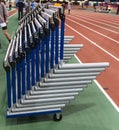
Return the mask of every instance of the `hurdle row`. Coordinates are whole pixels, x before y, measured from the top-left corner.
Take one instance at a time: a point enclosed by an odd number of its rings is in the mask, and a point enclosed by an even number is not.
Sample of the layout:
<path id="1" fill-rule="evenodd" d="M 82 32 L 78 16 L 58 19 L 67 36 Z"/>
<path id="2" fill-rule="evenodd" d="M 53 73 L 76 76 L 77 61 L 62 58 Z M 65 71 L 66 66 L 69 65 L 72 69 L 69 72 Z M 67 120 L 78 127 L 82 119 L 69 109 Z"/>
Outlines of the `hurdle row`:
<path id="1" fill-rule="evenodd" d="M 82 91 L 85 89 L 88 84 L 92 83 L 93 79 L 103 71 L 109 66 L 109 62 L 99 63 L 72 64 L 66 63 L 76 52 L 80 50 L 83 46 L 82 44 L 75 44 L 73 45 L 69 44 L 65 44 L 65 39 L 68 39 L 67 41 L 70 42 L 69 37 L 69 39 L 64 36 L 65 28 L 65 15 L 62 8 L 63 7 L 49 6 L 46 8 L 45 6 L 38 5 L 35 9 L 28 14 L 21 20 L 15 35 L 8 47 L 4 61 L 3 65 L 6 71 L 7 90 L 8 102 L 7 117 L 15 117 L 24 116 L 45 114 L 49 114 L 54 113 L 54 120 L 58 121 L 62 119 L 61 111 L 62 113 L 62 108 L 66 106 L 69 102 L 71 100 Z M 56 116 L 60 113 L 60 115 Z"/>

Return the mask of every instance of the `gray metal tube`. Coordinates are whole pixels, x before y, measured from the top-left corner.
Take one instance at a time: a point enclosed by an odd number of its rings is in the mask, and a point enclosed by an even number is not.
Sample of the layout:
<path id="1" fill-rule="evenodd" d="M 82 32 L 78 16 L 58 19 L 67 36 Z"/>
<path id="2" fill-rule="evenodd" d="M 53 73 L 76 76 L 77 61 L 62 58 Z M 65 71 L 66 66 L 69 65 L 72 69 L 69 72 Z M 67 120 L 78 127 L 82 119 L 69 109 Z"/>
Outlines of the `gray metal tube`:
<path id="1" fill-rule="evenodd" d="M 100 63 L 86 63 L 78 64 L 80 63 L 76 64 L 78 63 L 74 64 L 65 64 L 59 65 L 59 68 L 63 69 L 67 69 L 76 68 L 74 69 L 80 68 L 78 69 L 82 68 L 80 69 L 85 68 L 102 68 L 110 66 L 109 65 L 109 63 L 107 62 L 104 62 Z"/>
<path id="2" fill-rule="evenodd" d="M 86 76 L 82 77 L 69 77 L 55 78 L 50 78 L 46 79 L 48 78 L 44 79 L 45 83 L 56 82 L 64 82 L 68 81 L 66 82 L 73 81 L 81 81 L 88 80 L 92 80 L 96 78 L 96 76 Z"/>
<path id="3" fill-rule="evenodd" d="M 44 112 L 57 111 L 61 111 L 61 108 L 55 108 L 53 109 L 52 107 L 52 109 L 38 110 L 33 111 L 29 111 L 17 112 L 11 112 L 7 111 L 7 116 L 13 116 L 21 114 L 25 114 L 38 113 L 36 112 L 40 113 Z"/>
<path id="4" fill-rule="evenodd" d="M 74 99 L 74 96 L 69 96 L 71 97 L 64 97 L 54 98 L 42 99 L 28 100 L 21 100 L 22 105 L 23 104 L 36 103 L 49 102 L 63 101 L 67 100 L 66 101 L 73 99 Z"/>
<path id="5" fill-rule="evenodd" d="M 56 83 L 58 82 L 54 83 L 40 83 L 40 87 L 47 87 L 60 86 L 64 86 L 68 85 L 66 86 L 71 85 L 77 85 L 84 84 L 91 83 L 91 80 L 86 80 L 84 81 L 70 81 L 72 82 L 68 81 L 66 82 L 62 82 Z"/>
<path id="6" fill-rule="evenodd" d="M 57 89 L 53 90 L 46 90 L 38 91 L 34 91 L 32 92 L 31 90 L 30 94 L 38 94 L 36 95 L 45 94 L 56 94 L 57 93 L 58 94 L 63 93 L 64 95 L 63 96 L 65 97 L 65 93 L 78 92 L 83 90 L 83 88 L 72 88 L 74 87 L 70 88 L 67 87 L 66 89 L 61 89 L 63 90 L 58 89 L 57 91 Z"/>
<path id="7" fill-rule="evenodd" d="M 36 106 L 45 106 L 50 105 L 63 104 L 68 104 L 70 102 L 68 101 L 57 101 L 55 102 L 48 102 L 42 103 L 38 104 L 40 103 L 35 103 Z M 16 104 L 16 107 L 22 108 L 25 107 L 33 107 L 34 105 L 34 103 L 30 104 Z M 35 95 L 34 94 L 34 96 L 35 96 Z"/>
<path id="8" fill-rule="evenodd" d="M 50 109 L 54 108 L 52 109 L 56 108 L 60 108 L 65 107 L 65 104 L 59 104 L 57 105 L 58 104 L 54 105 L 42 106 L 37 106 L 33 105 L 35 106 L 33 107 L 19 108 L 14 108 L 16 109 L 12 108 L 12 112 L 16 112 L 29 111 L 34 111 L 39 110 L 37 111 L 41 110 Z"/>
<path id="9" fill-rule="evenodd" d="M 91 72 L 87 73 L 72 73 L 71 75 L 67 73 L 65 75 L 64 73 L 58 74 L 49 74 L 49 78 L 56 78 L 69 77 L 74 77 L 87 76 L 95 76 L 100 74 L 100 72 Z"/>
<path id="10" fill-rule="evenodd" d="M 75 69 L 74 66 L 72 67 L 72 69 L 63 69 L 62 68 L 58 70 L 54 70 L 54 73 L 61 74 L 61 73 L 64 73 L 65 74 L 65 73 L 70 73 L 71 74 L 71 73 L 80 73 L 83 72 L 84 74 L 85 72 L 88 73 L 88 72 L 100 72 L 100 71 L 104 71 L 105 70 L 105 68 L 85 68 L 85 69 Z M 73 65 L 73 64 L 72 64 Z"/>
<path id="11" fill-rule="evenodd" d="M 81 48 L 85 45 L 82 44 L 64 44 L 64 48 Z"/>
<path id="12" fill-rule="evenodd" d="M 49 87 L 42 87 L 42 88 L 37 86 L 36 85 L 34 89 L 37 91 L 49 90 L 53 90 L 58 89 L 56 90 L 61 89 L 62 90 L 67 88 L 71 89 L 69 88 L 84 88 L 88 85 L 86 84 L 78 84 L 80 85 L 75 85 L 61 86 L 55 86 L 51 87 L 53 86 Z"/>
<path id="13" fill-rule="evenodd" d="M 17 55 L 18 54 L 18 46 L 19 46 L 18 43 L 19 43 L 19 33 L 17 33 L 17 37 L 16 38 L 15 54 Z M 16 57 L 17 57 L 17 56 Z"/>
<path id="14" fill-rule="evenodd" d="M 66 93 L 56 93 L 56 94 L 54 93 L 50 93 L 42 95 L 34 95 L 26 96 L 26 99 L 39 99 L 52 98 L 63 97 L 63 96 L 67 97 L 71 96 L 75 96 L 79 94 L 78 92 L 70 92 Z"/>

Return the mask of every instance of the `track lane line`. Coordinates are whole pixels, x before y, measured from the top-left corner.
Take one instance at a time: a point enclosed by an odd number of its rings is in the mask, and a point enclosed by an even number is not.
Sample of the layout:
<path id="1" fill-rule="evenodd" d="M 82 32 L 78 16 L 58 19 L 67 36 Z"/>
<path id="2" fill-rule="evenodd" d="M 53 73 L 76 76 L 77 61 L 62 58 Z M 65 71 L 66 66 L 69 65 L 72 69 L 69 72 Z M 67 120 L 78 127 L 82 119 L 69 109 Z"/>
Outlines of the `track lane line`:
<path id="1" fill-rule="evenodd" d="M 70 17 L 74 17 L 74 18 L 84 22 L 87 23 L 91 24 L 92 25 L 106 30 L 116 34 L 119 34 L 119 32 L 115 31 L 112 30 L 101 26 L 95 24 L 87 21 L 85 20 L 83 20 L 78 17 L 78 19 L 76 16 L 72 16 Z M 103 24 L 103 23 L 96 21 L 95 22 Z M 110 28 L 111 26 L 110 24 L 110 26 L 108 25 Z M 90 20 L 93 21 L 95 20 Z M 104 25 L 105 25 L 105 24 L 104 23 Z M 113 28 L 114 28 L 114 27 L 113 26 Z M 115 28 L 116 28 L 116 27 L 115 26 Z M 118 29 L 119 29 L 119 28 L 118 27 Z"/>
<path id="2" fill-rule="evenodd" d="M 84 19 L 88 19 L 88 20 L 94 21 L 94 22 L 100 23 L 104 25 L 110 26 L 114 28 L 119 29 L 119 27 L 116 26 L 119 26 L 119 24 L 116 24 L 109 21 L 109 20 L 107 21 L 107 20 L 97 19 L 97 17 L 95 19 L 91 17 L 80 16 L 82 15 L 78 16 L 78 19 L 80 17 Z M 73 15 L 74 16 L 74 14 Z M 75 15 L 76 15 L 76 14 Z M 78 14 L 77 14 L 78 15 Z M 75 16 L 76 17 L 76 16 Z M 105 22 L 105 23 L 104 23 Z M 111 25 L 112 24 L 112 25 Z"/>
<path id="3" fill-rule="evenodd" d="M 97 47 L 110 56 L 114 59 L 119 62 L 119 58 L 116 57 L 109 52 L 104 49 L 94 42 L 82 34 L 77 31 L 73 28 L 67 24 L 65 25 L 76 33 L 78 34 L 88 41 L 92 44 L 96 46 Z"/>
<path id="4" fill-rule="evenodd" d="M 93 80 L 101 91 L 109 101 L 118 113 L 119 113 L 119 108 L 109 95 L 105 92 L 103 88 L 99 83 L 97 80 Z M 81 63 L 82 63 L 80 59 L 74 54 L 74 56 L 80 64 Z"/>
<path id="5" fill-rule="evenodd" d="M 118 45 L 119 43 L 119 41 L 113 39 L 105 35 L 94 30 L 86 26 L 75 21 L 68 18 L 66 18 L 66 19 L 75 23 L 85 28 L 98 34 L 104 37 L 105 37 L 110 40 L 117 43 Z"/>
<path id="6" fill-rule="evenodd" d="M 81 13 L 79 13 L 84 16 L 85 15 L 85 17 L 87 17 L 94 18 L 92 17 L 96 18 L 101 21 L 102 20 L 108 22 L 107 19 L 111 20 L 109 21 L 111 22 L 115 22 L 112 24 L 117 24 L 118 27 L 119 23 L 119 19 L 118 21 L 119 18 L 118 15 L 112 15 L 114 16 L 103 13 L 97 13 L 93 12 L 89 14 L 89 12 L 87 15 L 87 11 L 84 13 L 83 11 L 83 15 L 81 11 Z M 76 14 L 77 13 L 78 16 L 78 13 L 76 12 L 74 11 L 73 10 L 73 14 Z"/>
<path id="7" fill-rule="evenodd" d="M 13 17 L 17 12 L 14 13 L 7 18 L 9 18 Z"/>

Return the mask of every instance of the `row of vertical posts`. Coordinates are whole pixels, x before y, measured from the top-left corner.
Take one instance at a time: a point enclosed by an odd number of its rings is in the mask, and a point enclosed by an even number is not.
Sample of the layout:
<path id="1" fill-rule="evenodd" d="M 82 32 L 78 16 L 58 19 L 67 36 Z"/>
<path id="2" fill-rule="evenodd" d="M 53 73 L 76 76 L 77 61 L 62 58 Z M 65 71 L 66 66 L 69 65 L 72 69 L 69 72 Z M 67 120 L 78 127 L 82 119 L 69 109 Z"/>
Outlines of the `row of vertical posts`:
<path id="1" fill-rule="evenodd" d="M 43 81 L 44 78 L 48 76 L 48 74 L 53 72 L 53 69 L 58 66 L 57 65 L 63 61 L 64 36 L 65 18 L 64 12 L 62 7 L 49 6 L 45 7 L 45 6 L 38 5 L 37 7 L 28 14 L 21 20 L 15 35 L 11 41 L 7 50 L 7 51 L 3 64 L 4 68 L 6 71 L 7 86 L 8 102 L 8 108 L 7 112 L 10 113 L 12 110 L 14 108 L 24 99 L 26 94 L 29 94 L 30 90 L 32 90 L 34 86 L 38 84 Z M 60 29 L 61 34 L 60 34 L 59 33 L 59 26 L 61 26 Z M 59 41 L 59 35 L 60 35 L 60 39 Z M 60 48 L 60 52 L 59 54 L 59 50 Z"/>

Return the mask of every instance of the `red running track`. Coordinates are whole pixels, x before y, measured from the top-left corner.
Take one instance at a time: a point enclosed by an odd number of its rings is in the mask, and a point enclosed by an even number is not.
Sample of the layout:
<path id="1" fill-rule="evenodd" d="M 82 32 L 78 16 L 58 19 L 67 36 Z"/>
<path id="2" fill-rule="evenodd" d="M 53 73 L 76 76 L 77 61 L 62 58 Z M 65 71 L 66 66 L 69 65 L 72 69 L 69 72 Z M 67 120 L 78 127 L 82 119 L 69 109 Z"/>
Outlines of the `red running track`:
<path id="1" fill-rule="evenodd" d="M 74 43 L 84 44 L 84 47 L 76 54 L 83 63 L 90 62 L 88 63 L 97 62 L 108 62 L 110 63 L 110 67 L 106 69 L 106 71 L 101 74 L 101 75 L 97 77 L 97 80 L 104 89 L 106 92 L 117 105 L 119 108 L 119 17 L 118 15 L 102 13 L 95 12 L 86 10 L 82 10 L 77 6 L 78 7 L 72 8 L 71 13 L 72 14 L 68 15 L 67 10 L 65 11 L 66 17 L 66 30 L 65 35 L 72 36 L 75 38 L 71 41 L 72 45 Z"/>

